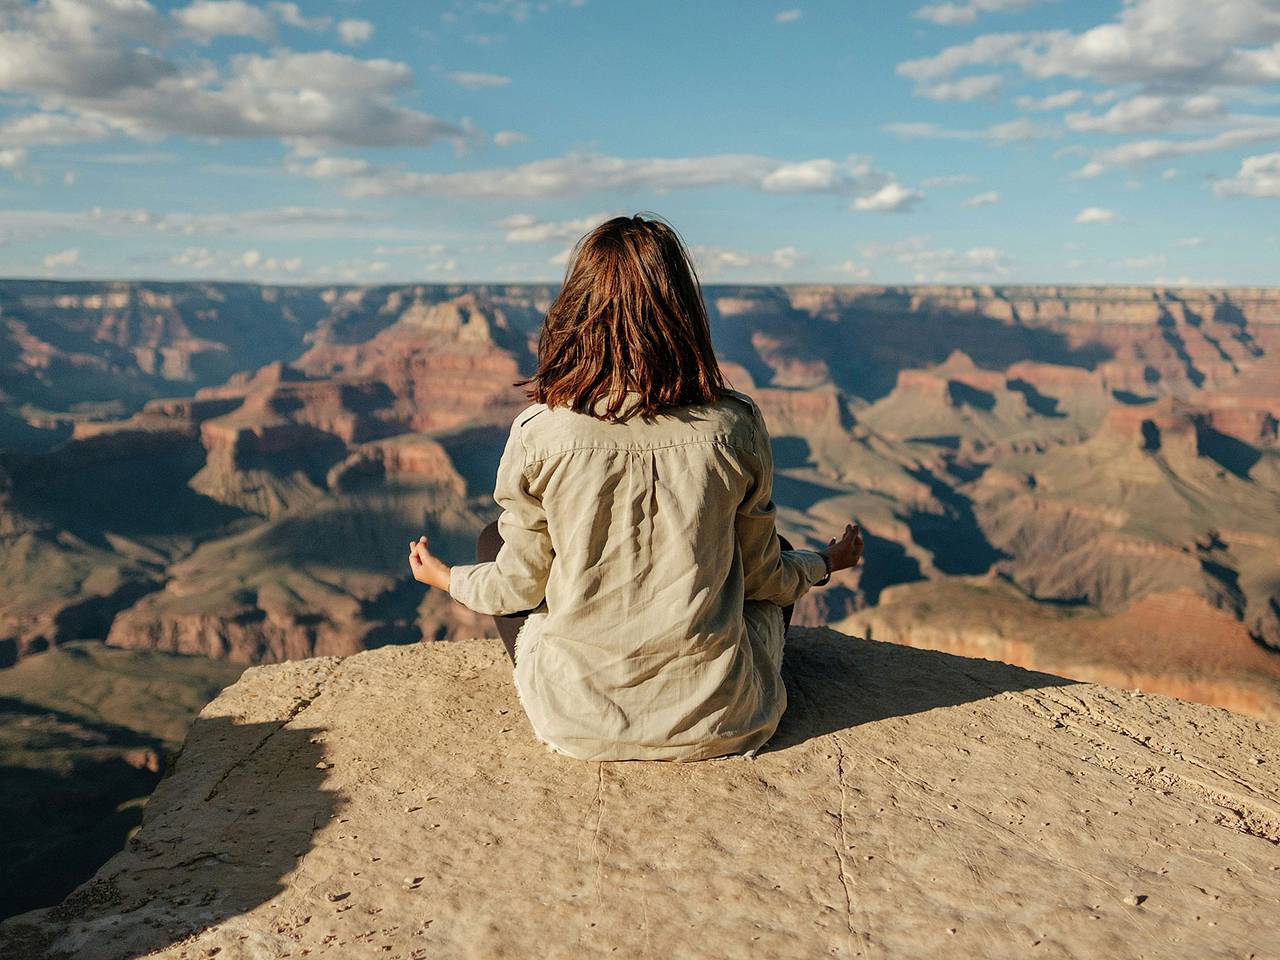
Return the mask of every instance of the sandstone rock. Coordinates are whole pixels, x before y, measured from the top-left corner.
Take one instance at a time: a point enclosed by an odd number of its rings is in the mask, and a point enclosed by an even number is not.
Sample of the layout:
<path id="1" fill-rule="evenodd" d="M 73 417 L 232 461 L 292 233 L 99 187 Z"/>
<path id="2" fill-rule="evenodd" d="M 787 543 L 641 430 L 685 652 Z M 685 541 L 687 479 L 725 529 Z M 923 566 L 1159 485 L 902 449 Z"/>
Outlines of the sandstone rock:
<path id="1" fill-rule="evenodd" d="M 790 706 L 775 737 L 758 755 L 691 764 L 579 762 L 547 752 L 533 738 L 510 685 L 510 668 L 494 639 L 407 647 L 251 669 L 199 715 L 171 776 L 160 783 L 134 841 L 62 904 L 0 925 L 0 952 L 7 958 L 255 958 L 330 954 L 343 957 L 741 957 L 1002 956 L 1216 958 L 1272 955 L 1280 941 L 1280 727 L 1207 707 L 1029 672 L 1003 664 L 859 640 L 827 630 L 796 629 L 785 652 Z"/>
<path id="2" fill-rule="evenodd" d="M 491 483 L 511 418 L 528 400 L 513 381 L 531 373 L 539 324 L 554 289 L 549 285 L 416 284 L 322 289 L 230 284 L 1 282 L 0 294 L 0 428 L 0 446 L 19 445 L 0 454 L 0 664 L 77 636 L 105 636 L 122 645 L 207 652 L 243 661 L 349 652 L 382 643 L 472 635 L 485 621 L 453 613 L 456 605 L 412 602 L 398 543 L 428 531 L 452 562 L 471 562 L 475 532 L 496 515 Z M 865 527 L 867 563 L 798 603 L 793 623 L 835 623 L 883 600 L 885 587 L 995 572 L 1035 605 L 1029 620 L 1064 647 L 1061 670 L 1084 667 L 1067 614 L 1148 615 L 1149 649 L 1178 648 L 1187 641 L 1180 590 L 1195 593 L 1193 638 L 1206 647 L 1199 688 L 1185 672 L 1158 680 L 1158 664 L 1115 655 L 1105 676 L 1139 674 L 1217 705 L 1276 702 L 1274 670 L 1247 671 L 1258 643 L 1280 650 L 1280 294 L 1276 290 L 964 285 L 907 286 L 706 287 L 709 317 L 724 372 L 758 399 L 774 438 L 775 488 L 782 530 L 797 545 L 817 546 L 853 516 Z M 887 612 L 885 637 L 949 632 L 972 612 L 927 607 Z M 984 649 L 992 635 L 978 629 L 958 649 Z M 891 596 L 913 604 L 921 592 L 903 589 Z M 1090 620 L 1090 635 L 1107 636 L 1107 625 Z"/>

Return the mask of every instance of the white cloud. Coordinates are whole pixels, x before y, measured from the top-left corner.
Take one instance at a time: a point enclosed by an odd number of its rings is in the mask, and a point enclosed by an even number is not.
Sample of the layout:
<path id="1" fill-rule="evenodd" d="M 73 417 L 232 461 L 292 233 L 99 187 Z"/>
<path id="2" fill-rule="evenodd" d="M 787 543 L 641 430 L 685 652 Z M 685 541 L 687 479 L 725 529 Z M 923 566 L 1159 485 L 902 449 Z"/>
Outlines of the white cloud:
<path id="1" fill-rule="evenodd" d="M 1016 33 L 983 35 L 965 44 L 951 46 L 934 56 L 904 61 L 898 64 L 896 72 L 918 82 L 937 81 L 950 76 L 961 69 L 971 66 L 996 64 L 1009 62 L 1025 42 L 1025 35 Z"/>
<path id="2" fill-rule="evenodd" d="M 528 142 L 529 138 L 527 135 L 516 131 L 503 130 L 495 132 L 493 139 L 495 145 L 504 148 Z"/>
<path id="3" fill-rule="evenodd" d="M 1132 269 L 1148 269 L 1163 265 L 1167 259 L 1165 255 L 1161 254 L 1147 254 L 1123 259 L 1119 261 L 1120 265 L 1125 268 Z"/>
<path id="4" fill-rule="evenodd" d="M 1196 236 L 1191 236 L 1177 239 L 1173 242 L 1175 247 L 1184 248 L 1195 248 L 1203 245 L 1203 238 Z"/>
<path id="5" fill-rule="evenodd" d="M 1000 201 L 1000 194 L 995 191 L 990 191 L 975 195 L 967 199 L 963 202 L 962 206 L 972 208 L 995 204 Z"/>
<path id="6" fill-rule="evenodd" d="M 969 0 L 969 2 L 960 4 L 950 2 L 923 6 L 914 11 L 913 16 L 940 25 L 964 25 L 974 23 L 980 13 L 1019 11 L 1032 5 L 1037 0 Z"/>
<path id="7" fill-rule="evenodd" d="M 924 234 L 889 243 L 872 243 L 863 248 L 863 256 L 867 259 L 889 259 L 912 270 L 914 282 L 944 283 L 992 280 L 1007 276 L 1012 268 L 1009 259 L 1000 249 L 990 246 L 978 246 L 959 251 L 952 248 L 935 248 L 931 246 L 931 237 Z"/>
<path id="8" fill-rule="evenodd" d="M 1039 112 L 1061 109 L 1074 105 L 1083 97 L 1083 92 L 1077 89 L 1070 89 L 1038 98 L 1027 96 L 1019 96 L 1015 101 L 1016 105 L 1023 110 Z"/>
<path id="9" fill-rule="evenodd" d="M 1123 135 L 1169 131 L 1218 130 L 1189 140 L 1147 139 L 1096 151 L 1074 176 L 1095 177 L 1110 169 L 1211 152 L 1280 139 L 1280 118 L 1264 114 L 1233 113 L 1226 105 L 1233 100 L 1264 104 L 1275 102 L 1265 90 L 1280 79 L 1280 4 L 1267 0 L 1204 3 L 1200 0 L 1126 0 L 1115 19 L 1082 31 L 1059 30 L 982 35 L 966 43 L 950 46 L 935 55 L 901 62 L 896 70 L 919 83 L 945 84 L 961 70 L 1010 64 L 1036 80 L 1066 75 L 1105 84 L 1111 88 L 1090 96 L 1095 105 L 1115 104 L 1100 115 L 1083 112 L 1067 115 L 1067 127 L 1077 132 Z M 1023 97 L 1016 101 L 1025 110 L 1060 109 L 1081 100 L 1079 91 L 1066 91 L 1041 98 Z M 973 131 L 932 134 L 965 137 Z"/>
<path id="10" fill-rule="evenodd" d="M 946 128 L 931 122 L 892 123 L 885 125 L 885 129 L 903 138 L 919 138 L 973 140 L 984 140 L 996 143 L 1008 143 L 1049 138 L 1057 135 L 1055 131 L 1024 118 L 992 124 L 984 128 Z"/>
<path id="11" fill-rule="evenodd" d="M 1280 197 L 1280 152 L 1245 157 L 1235 178 L 1218 181 L 1214 186 L 1214 192 L 1220 196 Z"/>
<path id="12" fill-rule="evenodd" d="M 923 199 L 923 192 L 907 188 L 896 182 L 891 182 L 871 194 L 856 198 L 854 202 L 854 209 L 861 211 L 888 212 L 904 212 L 910 210 Z"/>
<path id="13" fill-rule="evenodd" d="M 0 169 L 15 174 L 25 169 L 28 159 L 27 150 L 20 148 L 0 148 Z"/>
<path id="14" fill-rule="evenodd" d="M 1185 140 L 1151 139 L 1129 142 L 1116 147 L 1095 152 L 1089 162 L 1073 173 L 1076 178 L 1092 178 L 1117 167 L 1129 167 L 1181 157 L 1214 152 L 1246 145 L 1280 139 L 1280 118 L 1274 118 L 1252 126 L 1226 130 L 1209 137 Z"/>
<path id="15" fill-rule="evenodd" d="M 700 274 L 713 275 L 729 270 L 742 270 L 750 267 L 758 261 L 752 255 L 739 251 L 702 245 L 696 245 L 690 251 Z"/>
<path id="16" fill-rule="evenodd" d="M 918 88 L 916 93 L 931 99 L 941 101 L 956 101 L 967 102 L 995 93 L 1003 84 L 1003 78 L 998 74 L 983 74 L 964 77 L 956 80 L 946 81 Z"/>
<path id="17" fill-rule="evenodd" d="M 423 257 L 439 257 L 447 251 L 447 246 L 440 243 L 425 244 L 379 245 L 374 248 L 374 254 L 379 256 L 396 255 L 411 255 Z"/>
<path id="18" fill-rule="evenodd" d="M 918 81 L 946 77 L 967 66 L 1014 63 L 1028 76 L 1040 79 L 1065 75 L 1110 84 L 1132 83 L 1203 90 L 1212 85 L 1257 85 L 1274 83 L 1280 74 L 1280 10 L 1272 0 L 1241 0 L 1211 3 L 1200 0 L 1127 0 L 1116 19 L 1079 33 L 1063 30 L 981 35 L 968 43 L 950 46 L 937 55 L 902 62 L 897 71 Z"/>
<path id="19" fill-rule="evenodd" d="M 1094 206 L 1090 206 L 1081 210 L 1074 219 L 1076 224 L 1109 224 L 1115 221 L 1116 215 L 1111 209 Z"/>
<path id="20" fill-rule="evenodd" d="M 1024 118 L 1019 118 L 1014 120 L 992 125 L 985 130 L 987 139 L 1000 143 L 1006 143 L 1036 140 L 1057 137 L 1057 132 L 1051 129 Z"/>
<path id="21" fill-rule="evenodd" d="M 167 29 L 162 17 L 148 4 L 137 0 L 47 0 L 30 6 L 8 2 L 0 4 L 0 89 L 21 90 L 41 95 L 73 97 L 103 97 L 132 88 L 148 86 L 176 73 L 178 69 L 136 41 L 164 42 Z"/>
<path id="22" fill-rule="evenodd" d="M 573 153 L 521 165 L 445 173 L 429 173 L 374 166 L 364 161 L 344 157 L 292 158 L 287 163 L 291 172 L 311 177 L 346 179 L 345 191 L 349 196 L 426 195 L 526 199 L 570 196 L 600 192 L 647 190 L 657 192 L 719 186 L 734 186 L 766 192 L 785 193 L 822 192 L 869 197 L 895 180 L 865 157 L 853 155 L 840 162 L 827 159 L 793 162 L 752 154 L 722 154 L 690 157 L 629 159 L 599 154 Z"/>
<path id="23" fill-rule="evenodd" d="M 788 271 L 808 259 L 808 255 L 789 245 L 774 250 L 769 257 L 770 264 L 780 270 Z"/>
<path id="24" fill-rule="evenodd" d="M 969 174 L 954 174 L 929 177 L 920 182 L 923 188 L 946 187 L 972 184 L 978 179 L 974 176 Z"/>
<path id="25" fill-rule="evenodd" d="M 11 117 L 0 123 L 0 141 L 11 147 L 73 144 L 101 139 L 110 135 L 110 129 L 106 124 L 92 118 L 53 112 L 39 112 Z"/>
<path id="26" fill-rule="evenodd" d="M 332 22 L 332 18 L 328 16 L 308 17 L 304 16 L 297 4 L 290 2 L 274 2 L 270 4 L 270 8 L 281 22 L 290 26 L 309 31 L 319 31 L 327 29 Z"/>
<path id="27" fill-rule="evenodd" d="M 801 9 L 797 8 L 793 8 L 780 11 L 774 17 L 775 22 L 780 23 L 789 23 L 794 22 L 800 19 L 802 15 Z"/>
<path id="28" fill-rule="evenodd" d="M 355 46 L 366 42 L 373 37 L 374 26 L 369 20 L 351 18 L 341 20 L 337 23 L 336 30 L 341 41 L 350 46 Z"/>
<path id="29" fill-rule="evenodd" d="M 852 259 L 846 259 L 832 268 L 835 273 L 854 279 L 869 279 L 873 274 L 871 268 Z"/>
<path id="30" fill-rule="evenodd" d="M 76 266 L 80 259 L 80 252 L 78 248 L 69 248 L 43 257 L 43 263 L 46 268 L 52 269 Z"/>
<path id="31" fill-rule="evenodd" d="M 1064 119 L 1067 126 L 1080 132 L 1123 134 L 1164 131 L 1202 125 L 1206 122 L 1223 118 L 1227 115 L 1223 101 L 1216 96 L 1205 94 L 1184 97 L 1163 95 L 1142 95 L 1118 102 L 1102 115 L 1092 115 L 1088 113 L 1068 113 Z"/>
<path id="32" fill-rule="evenodd" d="M 180 274 L 188 276 L 209 276 L 248 275 L 261 279 L 273 279 L 299 274 L 305 262 L 301 256 L 269 256 L 256 249 L 249 249 L 238 253 L 214 250 L 207 247 L 187 247 L 182 252 L 169 256 L 168 265 L 181 268 Z"/>
<path id="33" fill-rule="evenodd" d="M 364 60 L 331 51 L 295 52 L 278 48 L 269 55 L 239 53 L 220 66 L 205 59 L 164 55 L 174 44 L 173 23 L 143 0 L 41 0 L 31 6 L 0 0 L 0 89 L 35 97 L 45 110 L 137 137 L 150 138 L 171 134 L 216 138 L 289 138 L 321 144 L 345 143 L 372 146 L 420 144 L 463 136 L 463 129 L 396 103 L 396 96 L 410 85 L 414 76 L 407 65 L 383 59 Z M 263 32 L 256 18 L 241 19 L 241 0 L 203 0 L 175 12 L 203 37 L 229 30 Z"/>
<path id="34" fill-rule="evenodd" d="M 587 216 L 563 221 L 543 222 L 529 214 L 516 214 L 498 221 L 498 225 L 506 230 L 504 240 L 509 243 L 539 243 L 554 240 L 577 239 L 615 214 L 605 213 L 596 213 Z"/>
<path id="35" fill-rule="evenodd" d="M 829 159 L 822 159 L 780 164 L 761 179 L 759 187 L 766 192 L 789 193 L 814 192 L 845 192 L 855 186 L 857 181 L 876 177 L 876 170 L 868 158 L 852 157 L 842 162 Z"/>
<path id="36" fill-rule="evenodd" d="M 510 77 L 503 75 L 489 73 L 458 71 L 448 73 L 449 79 L 457 85 L 470 89 L 480 89 L 501 87 L 509 85 L 511 81 Z"/>
<path id="37" fill-rule="evenodd" d="M 811 262 L 811 256 L 792 245 L 783 246 L 765 254 L 752 253 L 739 250 L 702 245 L 695 245 L 690 251 L 695 262 L 695 266 L 699 273 L 706 276 L 714 276 L 729 272 L 759 276 L 777 275 L 790 272 L 798 266 Z"/>
<path id="38" fill-rule="evenodd" d="M 70 234 L 77 238 L 88 235 L 113 237 L 146 234 L 187 237 L 227 235 L 247 237 L 257 241 L 268 238 L 292 240 L 313 239 L 389 238 L 416 233 L 414 229 L 387 224 L 382 218 L 368 213 L 337 208 L 315 208 L 294 206 L 201 214 L 156 212 L 144 209 L 104 208 L 100 206 L 78 211 L 28 210 L 0 209 L 0 220 L 13 235 L 29 240 L 60 234 Z"/>
<path id="39" fill-rule="evenodd" d="M 206 247 L 186 248 L 182 253 L 171 256 L 169 261 L 172 265 L 192 268 L 196 270 L 209 270 L 217 264 L 218 258 Z"/>
<path id="40" fill-rule="evenodd" d="M 184 27 L 206 41 L 219 36 L 246 36 L 266 41 L 274 37 L 275 28 L 273 21 L 259 8 L 241 0 L 198 0 L 191 5 L 173 11 L 173 17 Z"/>

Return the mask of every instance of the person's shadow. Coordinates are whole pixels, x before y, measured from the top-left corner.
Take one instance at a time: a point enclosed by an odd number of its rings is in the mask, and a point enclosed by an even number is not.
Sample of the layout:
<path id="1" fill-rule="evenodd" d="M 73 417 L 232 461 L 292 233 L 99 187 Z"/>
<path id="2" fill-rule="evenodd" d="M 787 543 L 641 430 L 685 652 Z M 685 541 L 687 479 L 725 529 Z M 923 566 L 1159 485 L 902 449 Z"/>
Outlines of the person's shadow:
<path id="1" fill-rule="evenodd" d="M 323 730 L 279 723 L 238 723 L 227 717 L 197 718 L 168 776 L 161 780 L 143 816 L 144 832 L 131 839 L 124 850 L 59 905 L 13 917 L 0 925 L 0 956 L 7 960 L 39 960 L 74 957 L 78 960 L 128 960 L 177 943 L 200 929 L 243 914 L 278 895 L 311 847 L 313 834 L 339 812 L 336 794 L 325 789 Z"/>
<path id="2" fill-rule="evenodd" d="M 1078 682 L 1061 676 L 1026 670 L 1004 662 L 974 658 L 851 637 L 827 628 L 793 627 L 789 630 L 783 656 L 782 674 L 787 688 L 788 705 L 775 733 L 758 753 L 784 749 L 812 739 L 870 722 L 983 699 L 1007 691 L 1069 685 Z"/>

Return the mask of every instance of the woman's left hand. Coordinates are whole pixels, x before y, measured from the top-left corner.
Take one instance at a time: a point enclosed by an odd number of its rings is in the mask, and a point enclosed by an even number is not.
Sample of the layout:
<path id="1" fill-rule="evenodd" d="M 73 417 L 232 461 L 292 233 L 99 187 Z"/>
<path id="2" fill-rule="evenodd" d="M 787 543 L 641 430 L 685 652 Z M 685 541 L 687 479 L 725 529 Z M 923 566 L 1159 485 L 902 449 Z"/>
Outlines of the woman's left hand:
<path id="1" fill-rule="evenodd" d="M 410 541 L 409 562 L 413 577 L 418 581 L 446 592 L 449 588 L 450 578 L 450 567 L 431 554 L 428 548 L 427 539 L 424 534 L 416 541 Z"/>

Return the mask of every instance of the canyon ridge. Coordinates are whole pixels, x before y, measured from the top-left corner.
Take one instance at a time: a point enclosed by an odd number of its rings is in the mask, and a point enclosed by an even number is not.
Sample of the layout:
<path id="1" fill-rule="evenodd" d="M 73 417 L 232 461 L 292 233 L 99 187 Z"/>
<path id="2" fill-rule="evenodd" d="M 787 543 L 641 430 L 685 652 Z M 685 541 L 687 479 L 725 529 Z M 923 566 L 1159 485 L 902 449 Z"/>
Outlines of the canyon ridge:
<path id="1" fill-rule="evenodd" d="M 1280 715 L 1280 292 L 1272 290 L 1032 287 L 706 287 L 717 353 L 733 386 L 752 394 L 765 412 L 774 446 L 780 527 L 796 545 L 819 546 L 852 515 L 866 530 L 866 563 L 799 601 L 794 621 L 1167 693 L 1264 716 Z M 450 562 L 473 562 L 475 532 L 496 514 L 492 476 L 511 420 L 528 401 L 512 381 L 532 373 L 540 320 L 555 291 L 551 286 L 272 287 L 247 284 L 1 281 L 0 294 L 0 664 L 79 638 L 248 664 L 354 652 L 387 644 L 484 635 L 484 620 L 409 579 L 401 545 L 425 531 Z"/>

